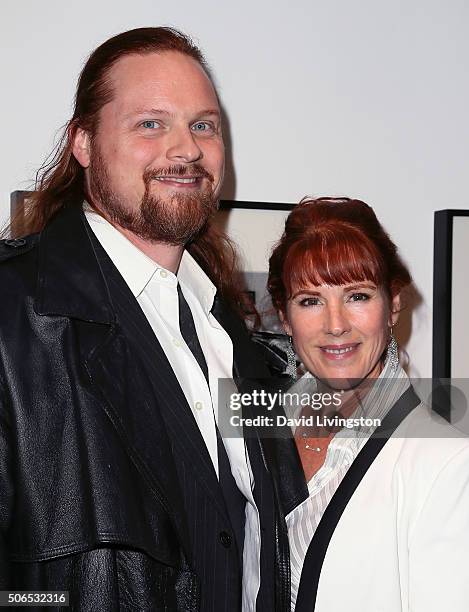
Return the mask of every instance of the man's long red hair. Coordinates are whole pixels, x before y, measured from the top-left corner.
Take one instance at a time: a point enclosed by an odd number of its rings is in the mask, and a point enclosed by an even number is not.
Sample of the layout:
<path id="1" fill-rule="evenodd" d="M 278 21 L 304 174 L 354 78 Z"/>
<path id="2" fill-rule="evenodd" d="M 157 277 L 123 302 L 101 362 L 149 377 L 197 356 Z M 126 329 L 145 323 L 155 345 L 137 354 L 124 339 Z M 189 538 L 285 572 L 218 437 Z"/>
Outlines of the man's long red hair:
<path id="1" fill-rule="evenodd" d="M 12 236 L 25 235 L 41 231 L 52 217 L 66 204 L 80 206 L 85 198 L 85 183 L 84 170 L 72 153 L 73 140 L 77 129 L 81 128 L 89 132 L 91 136 L 96 132 L 101 108 L 112 99 L 113 91 L 109 78 L 109 71 L 117 61 L 126 55 L 156 53 L 168 51 L 178 52 L 191 57 L 200 64 L 211 79 L 207 65 L 201 51 L 188 36 L 173 28 L 156 27 L 135 29 L 117 35 L 104 42 L 89 57 L 78 80 L 73 117 L 66 125 L 61 139 L 52 155 L 52 159 L 39 170 L 36 179 L 36 190 L 27 200 L 24 208 L 18 211 L 8 230 Z M 235 247 L 221 230 L 210 223 L 186 247 L 211 279 L 223 297 L 240 313 L 243 299 Z"/>

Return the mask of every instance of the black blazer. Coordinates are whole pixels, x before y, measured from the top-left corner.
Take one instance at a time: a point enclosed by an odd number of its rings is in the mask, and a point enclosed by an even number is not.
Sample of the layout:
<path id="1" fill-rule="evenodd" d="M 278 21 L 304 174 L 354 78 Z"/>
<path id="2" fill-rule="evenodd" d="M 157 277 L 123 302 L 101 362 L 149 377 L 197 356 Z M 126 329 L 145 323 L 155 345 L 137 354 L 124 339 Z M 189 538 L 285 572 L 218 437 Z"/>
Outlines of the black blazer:
<path id="1" fill-rule="evenodd" d="M 199 431 L 182 391 L 160 346 L 134 298 L 106 282 L 80 207 L 66 206 L 39 235 L 0 243 L 0 284 L 2 291 L 0 318 L 0 589 L 69 590 L 72 609 L 109 611 L 122 610 L 239 610 L 241 567 L 229 537 L 230 526 L 218 481 Z M 262 528 L 261 588 L 257 608 L 262 611 L 289 610 L 289 571 L 288 548 L 278 492 L 260 445 L 251 439 L 248 443 Z M 234 373 L 238 379 L 266 374 L 240 321 L 217 299 L 212 312 L 232 337 L 234 348 Z"/>

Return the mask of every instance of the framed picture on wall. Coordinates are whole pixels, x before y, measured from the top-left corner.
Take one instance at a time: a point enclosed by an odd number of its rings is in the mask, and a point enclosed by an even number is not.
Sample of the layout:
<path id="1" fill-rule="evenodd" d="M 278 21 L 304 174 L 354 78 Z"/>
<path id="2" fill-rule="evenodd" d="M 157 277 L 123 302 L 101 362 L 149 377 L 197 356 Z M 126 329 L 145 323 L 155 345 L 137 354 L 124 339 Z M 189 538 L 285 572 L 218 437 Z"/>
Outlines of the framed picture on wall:
<path id="1" fill-rule="evenodd" d="M 434 230 L 434 268 L 433 301 L 433 379 L 469 379 L 469 360 L 467 354 L 467 348 L 469 341 L 469 333 L 467 317 L 469 298 L 468 267 L 469 263 L 469 210 L 449 210 L 436 211 Z"/>
<path id="2" fill-rule="evenodd" d="M 286 373 L 287 365 L 287 349 L 289 341 L 276 314 L 267 290 L 269 259 L 272 249 L 283 233 L 286 218 L 294 206 L 294 204 L 238 201 L 222 201 L 216 220 L 237 245 L 240 256 L 243 280 L 249 299 L 254 306 L 258 316 L 247 317 L 251 325 L 251 337 L 260 346 L 272 374 L 279 376 Z"/>
<path id="3" fill-rule="evenodd" d="M 239 251 L 244 284 L 249 295 L 249 299 L 253 302 L 260 317 L 260 324 L 259 331 L 282 332 L 280 323 L 274 311 L 267 290 L 268 262 L 272 250 L 283 232 L 286 218 L 294 206 L 294 204 L 229 201 L 224 200 L 221 204 L 216 221 L 227 233 L 237 246 Z"/>
<path id="4" fill-rule="evenodd" d="M 13 226 L 12 228 L 15 233 L 18 226 L 21 226 L 21 222 L 25 207 L 27 203 L 28 196 L 34 192 L 28 191 L 22 191 L 18 190 L 14 191 L 10 194 L 10 218 L 12 222 Z"/>

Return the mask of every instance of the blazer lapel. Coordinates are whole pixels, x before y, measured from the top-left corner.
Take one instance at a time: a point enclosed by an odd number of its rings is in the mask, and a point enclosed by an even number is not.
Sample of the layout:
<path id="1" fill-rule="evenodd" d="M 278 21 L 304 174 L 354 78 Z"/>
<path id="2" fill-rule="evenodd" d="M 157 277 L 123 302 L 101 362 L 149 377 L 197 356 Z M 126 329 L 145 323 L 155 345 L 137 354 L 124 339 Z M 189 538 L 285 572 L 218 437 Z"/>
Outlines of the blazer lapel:
<path id="1" fill-rule="evenodd" d="M 128 300 L 121 302 L 120 312 L 128 307 L 127 321 L 132 322 L 135 338 L 152 363 L 152 376 L 148 374 L 132 351 L 119 323 L 111 300 L 109 288 L 96 255 L 96 248 L 102 248 L 88 227 L 80 204 L 64 205 L 64 207 L 42 233 L 40 239 L 38 286 L 33 307 L 39 315 L 58 315 L 73 319 L 78 336 L 78 350 L 85 368 L 100 400 L 99 404 L 117 430 L 131 458 L 155 497 L 167 510 L 175 526 L 188 559 L 190 559 L 190 545 L 182 497 L 174 461 L 174 451 L 181 452 L 222 512 L 224 508 L 216 474 L 199 430 L 182 391 L 161 347 L 138 304 L 115 268 L 115 273 L 125 289 Z"/>
<path id="2" fill-rule="evenodd" d="M 400 398 L 383 420 L 380 427 L 376 429 L 355 459 L 337 489 L 323 515 L 308 548 L 303 566 L 295 610 L 297 612 L 312 612 L 315 607 L 318 586 L 322 567 L 329 543 L 337 525 L 348 503 L 367 471 L 397 427 L 403 420 L 421 401 L 410 386 Z"/>
<path id="3" fill-rule="evenodd" d="M 186 558 L 191 559 L 188 532 L 172 451 L 160 412 L 160 407 L 153 394 L 152 387 L 144 369 L 139 368 L 139 363 L 118 326 L 113 326 L 107 336 L 105 342 L 84 359 L 84 364 L 93 386 L 101 400 L 100 404 L 120 436 L 133 462 L 160 504 L 164 507 L 172 519 L 186 553 Z"/>
<path id="4" fill-rule="evenodd" d="M 126 415 L 126 421 L 137 420 L 136 426 L 144 424 L 137 437 L 140 445 L 143 439 L 149 435 L 151 431 L 148 427 L 153 411 L 158 411 L 158 422 L 163 424 L 171 442 L 170 452 L 179 453 L 186 463 L 194 472 L 194 476 L 206 490 L 222 513 L 226 512 L 217 476 L 201 433 L 180 385 L 160 344 L 144 314 L 124 280 L 90 229 L 86 228 L 108 287 L 113 310 L 116 314 L 119 328 L 124 344 L 128 343 L 131 349 L 132 357 L 137 356 L 142 364 L 133 375 L 133 379 L 140 378 L 139 385 L 134 384 L 135 392 L 131 401 L 132 411 Z M 120 396 L 124 398 L 124 388 L 119 391 L 120 395 L 116 396 L 115 382 L 112 376 L 112 368 L 118 365 L 111 360 L 122 359 L 122 349 L 115 345 L 113 350 L 102 353 L 99 359 L 103 367 L 108 368 L 109 376 L 98 380 L 107 380 L 110 384 L 103 392 L 109 397 L 114 396 L 113 405 L 116 406 Z M 149 465 L 161 464 L 153 438 L 147 441 L 145 462 Z M 179 482 L 173 462 L 174 471 L 167 473 L 167 481 Z M 135 406 L 136 402 L 146 402 L 147 409 L 141 408 L 144 419 Z M 132 365 L 128 362 L 124 374 L 127 379 Z M 121 405 L 121 412 L 126 408 Z"/>

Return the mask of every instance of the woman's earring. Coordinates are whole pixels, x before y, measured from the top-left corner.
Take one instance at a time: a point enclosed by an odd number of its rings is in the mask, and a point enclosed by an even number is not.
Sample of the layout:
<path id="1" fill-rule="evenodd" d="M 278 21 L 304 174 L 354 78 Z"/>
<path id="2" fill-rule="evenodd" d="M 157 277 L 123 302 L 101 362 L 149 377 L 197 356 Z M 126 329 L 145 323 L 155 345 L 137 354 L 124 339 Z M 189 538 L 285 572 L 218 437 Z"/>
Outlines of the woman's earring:
<path id="1" fill-rule="evenodd" d="M 390 332 L 390 336 L 387 349 L 387 353 L 386 360 L 390 366 L 391 373 L 394 374 L 396 373 L 399 366 L 399 350 L 397 342 L 393 333 L 393 327 L 391 326 Z"/>
<path id="2" fill-rule="evenodd" d="M 287 375 L 291 377 L 294 380 L 296 380 L 297 376 L 296 356 L 293 348 L 292 341 L 292 337 L 288 336 L 289 339 L 286 351 L 287 353 L 287 361 L 288 359 L 286 371 Z"/>

